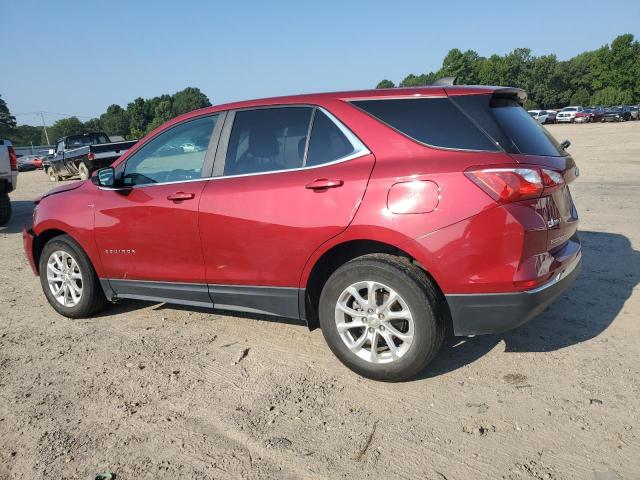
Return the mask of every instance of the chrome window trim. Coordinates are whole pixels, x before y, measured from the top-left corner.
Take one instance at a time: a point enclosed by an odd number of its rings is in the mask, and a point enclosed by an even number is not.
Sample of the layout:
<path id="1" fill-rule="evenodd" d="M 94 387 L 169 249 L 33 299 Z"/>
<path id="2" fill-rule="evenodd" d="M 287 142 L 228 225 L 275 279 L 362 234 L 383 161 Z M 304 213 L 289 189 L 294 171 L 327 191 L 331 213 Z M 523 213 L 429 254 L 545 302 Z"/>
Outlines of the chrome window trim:
<path id="1" fill-rule="evenodd" d="M 252 176 L 273 174 L 291 172 L 306 170 L 310 170 L 333 165 L 349 161 L 372 153 L 367 149 L 366 151 L 356 152 L 348 156 L 343 157 L 334 161 L 317 165 L 278 170 L 263 172 L 258 172 L 242 174 L 212 177 L 206 180 L 220 180 Z"/>
<path id="2" fill-rule="evenodd" d="M 252 107 L 236 110 L 233 112 L 241 111 L 262 109 L 275 108 L 303 107 L 312 108 L 315 110 L 319 110 L 327 116 L 339 129 L 345 136 L 352 146 L 354 150 L 351 154 L 341 157 L 330 162 L 309 166 L 304 165 L 300 167 L 262 172 L 254 172 L 245 174 L 212 176 L 209 180 L 218 180 L 262 175 L 275 174 L 315 169 L 333 165 L 345 162 L 371 154 L 371 152 L 357 136 L 345 125 L 330 112 L 318 105 L 306 104 L 298 104 L 286 105 L 281 105 Z M 309 135 L 307 143 L 307 147 L 310 139 Z M 306 164 L 306 150 L 304 161 Z M 226 161 L 226 152 L 223 152 L 225 157 Z M 313 115 L 312 120 L 316 116 Z"/>
<path id="3" fill-rule="evenodd" d="M 226 113 L 227 119 L 233 120 L 237 111 L 271 108 L 308 107 L 319 110 L 327 116 L 339 129 L 345 136 L 354 149 L 351 154 L 344 156 L 330 162 L 309 166 L 304 165 L 300 167 L 287 169 L 223 176 L 225 175 L 215 175 L 215 165 L 211 176 L 201 177 L 195 179 L 176 181 L 152 183 L 133 185 L 124 187 L 133 189 L 175 184 L 190 183 L 201 181 L 217 180 L 262 175 L 275 174 L 305 170 L 310 170 L 333 165 L 345 162 L 371 154 L 371 152 L 359 138 L 345 125 L 330 112 L 318 105 L 296 104 L 291 105 L 280 105 L 253 107 L 228 111 L 217 112 L 213 115 Z M 218 151 L 224 140 L 224 132 L 222 132 L 218 144 Z M 305 163 L 306 157 L 310 135 L 308 135 L 307 145 L 305 151 Z M 193 119 L 201 118 L 210 115 L 204 115 Z M 233 122 L 227 127 L 230 131 Z"/>
<path id="4" fill-rule="evenodd" d="M 202 181 L 207 181 L 211 179 L 211 177 L 198 177 L 200 178 L 185 180 L 172 181 L 166 182 L 150 183 L 134 185 L 121 188 L 116 188 L 112 190 L 125 190 L 143 188 L 151 187 L 156 186 L 170 185 L 175 184 L 192 183 Z"/>

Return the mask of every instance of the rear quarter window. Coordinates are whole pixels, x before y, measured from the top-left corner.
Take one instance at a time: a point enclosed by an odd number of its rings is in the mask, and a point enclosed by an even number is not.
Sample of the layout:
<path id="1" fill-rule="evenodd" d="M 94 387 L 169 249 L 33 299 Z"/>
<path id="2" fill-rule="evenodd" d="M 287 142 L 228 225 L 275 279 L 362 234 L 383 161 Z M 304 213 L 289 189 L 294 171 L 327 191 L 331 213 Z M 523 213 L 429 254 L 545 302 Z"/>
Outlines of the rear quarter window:
<path id="1" fill-rule="evenodd" d="M 467 116 L 447 98 L 410 98 L 406 99 L 391 99 L 354 101 L 350 103 L 403 134 L 420 143 L 436 147 L 451 149 L 485 151 L 498 151 L 499 149 L 492 140 L 479 130 Z"/>

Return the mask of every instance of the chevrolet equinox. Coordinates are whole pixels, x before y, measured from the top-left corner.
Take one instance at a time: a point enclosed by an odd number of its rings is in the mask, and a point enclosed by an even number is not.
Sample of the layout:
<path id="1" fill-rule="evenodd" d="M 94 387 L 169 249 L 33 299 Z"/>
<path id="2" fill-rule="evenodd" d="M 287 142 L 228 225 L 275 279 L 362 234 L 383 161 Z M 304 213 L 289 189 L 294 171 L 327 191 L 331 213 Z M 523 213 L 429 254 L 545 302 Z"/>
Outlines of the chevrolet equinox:
<path id="1" fill-rule="evenodd" d="M 247 101 L 201 109 L 179 117 L 154 130 L 107 168 L 97 171 L 90 180 L 59 186 L 35 201 L 32 225 L 23 231 L 24 249 L 49 303 L 58 313 L 71 318 L 88 317 L 121 298 L 164 302 L 301 319 L 312 329 L 319 326 L 330 348 L 347 367 L 366 377 L 387 381 L 409 378 L 423 369 L 438 352 L 448 326 L 458 336 L 498 333 L 517 327 L 541 312 L 571 284 L 581 268 L 581 246 L 577 233 L 578 217 L 567 185 L 579 175 L 573 157 L 521 107 L 527 95 L 520 89 L 482 86 L 435 86 L 305 95 Z"/>

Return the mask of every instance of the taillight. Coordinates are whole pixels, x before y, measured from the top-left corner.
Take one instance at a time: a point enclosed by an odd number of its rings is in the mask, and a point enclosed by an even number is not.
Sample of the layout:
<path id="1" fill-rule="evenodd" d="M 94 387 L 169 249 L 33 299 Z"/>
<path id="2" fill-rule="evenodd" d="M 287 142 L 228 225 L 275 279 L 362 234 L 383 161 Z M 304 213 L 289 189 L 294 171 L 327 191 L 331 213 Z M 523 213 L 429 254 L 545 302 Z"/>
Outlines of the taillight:
<path id="1" fill-rule="evenodd" d="M 465 175 L 486 193 L 499 203 L 507 203 L 540 197 L 544 194 L 549 193 L 565 182 L 562 176 L 559 172 L 551 170 L 526 166 L 528 167 L 475 168 L 465 171 Z"/>
<path id="2" fill-rule="evenodd" d="M 91 152 L 87 154 L 87 159 L 91 161 L 95 159 L 95 154 Z"/>
<path id="3" fill-rule="evenodd" d="M 12 146 L 8 146 L 8 151 L 10 163 L 10 169 L 13 171 L 17 171 L 17 156 Z"/>

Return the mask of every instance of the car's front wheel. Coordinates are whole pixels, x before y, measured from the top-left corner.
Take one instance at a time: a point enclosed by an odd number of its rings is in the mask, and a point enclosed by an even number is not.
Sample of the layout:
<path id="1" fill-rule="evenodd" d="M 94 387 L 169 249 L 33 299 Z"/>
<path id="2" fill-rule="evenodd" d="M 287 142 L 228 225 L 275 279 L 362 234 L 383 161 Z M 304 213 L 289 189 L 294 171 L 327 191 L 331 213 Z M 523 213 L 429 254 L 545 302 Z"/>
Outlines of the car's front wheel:
<path id="1" fill-rule="evenodd" d="M 42 288 L 48 301 L 57 312 L 69 318 L 85 318 L 91 316 L 104 308 L 108 302 L 101 287 L 96 273 L 88 257 L 77 243 L 70 237 L 66 235 L 55 237 L 45 245 L 39 259 L 39 271 Z"/>
<path id="2" fill-rule="evenodd" d="M 349 261 L 336 270 L 326 282 L 320 298 L 319 317 L 323 334 L 330 348 L 345 365 L 362 376 L 383 381 L 398 381 L 414 376 L 426 367 L 440 348 L 445 332 L 445 324 L 436 290 L 428 277 L 420 268 L 403 258 L 384 254 L 371 254 Z"/>

